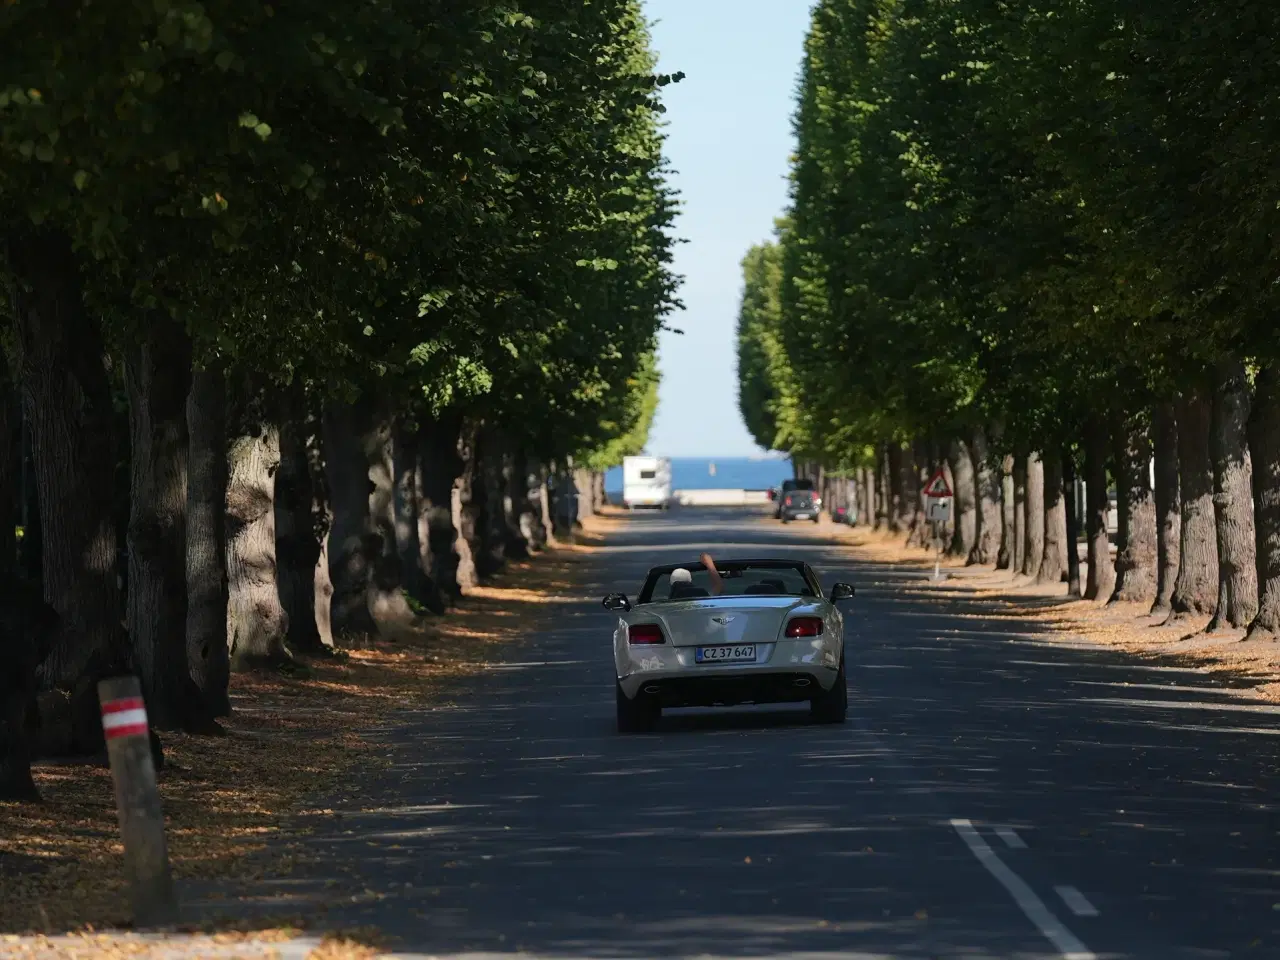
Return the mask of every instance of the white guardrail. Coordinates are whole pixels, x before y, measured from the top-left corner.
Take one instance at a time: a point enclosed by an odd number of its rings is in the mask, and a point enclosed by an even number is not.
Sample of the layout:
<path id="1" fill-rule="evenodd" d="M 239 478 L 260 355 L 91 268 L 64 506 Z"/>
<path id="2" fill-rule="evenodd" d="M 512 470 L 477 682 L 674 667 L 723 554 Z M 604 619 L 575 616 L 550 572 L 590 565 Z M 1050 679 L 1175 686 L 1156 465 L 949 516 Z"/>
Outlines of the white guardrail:
<path id="1" fill-rule="evenodd" d="M 755 506 L 770 503 L 768 490 L 725 489 L 691 489 L 673 491 L 672 502 L 681 506 Z"/>

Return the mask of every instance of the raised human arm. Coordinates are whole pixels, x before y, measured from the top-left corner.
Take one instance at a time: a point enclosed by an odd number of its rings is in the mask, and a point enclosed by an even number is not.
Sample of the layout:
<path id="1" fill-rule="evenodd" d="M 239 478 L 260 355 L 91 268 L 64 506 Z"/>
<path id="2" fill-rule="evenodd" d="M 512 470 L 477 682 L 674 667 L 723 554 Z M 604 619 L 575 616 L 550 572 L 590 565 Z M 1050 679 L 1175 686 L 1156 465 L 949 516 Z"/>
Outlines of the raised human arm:
<path id="1" fill-rule="evenodd" d="M 715 563 L 710 554 L 705 552 L 700 555 L 700 560 L 708 572 L 710 581 L 711 593 L 714 595 L 719 595 L 723 592 L 724 586 L 723 579 L 716 568 Z"/>

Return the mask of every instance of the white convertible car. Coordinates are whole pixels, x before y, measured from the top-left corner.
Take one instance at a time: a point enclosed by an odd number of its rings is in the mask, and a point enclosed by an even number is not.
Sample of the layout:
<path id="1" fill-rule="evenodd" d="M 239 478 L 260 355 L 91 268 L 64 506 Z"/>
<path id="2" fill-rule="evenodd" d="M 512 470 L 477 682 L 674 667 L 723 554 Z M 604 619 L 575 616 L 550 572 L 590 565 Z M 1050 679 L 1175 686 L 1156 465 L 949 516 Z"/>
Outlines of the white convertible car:
<path id="1" fill-rule="evenodd" d="M 663 565 L 650 570 L 634 606 L 624 593 L 605 596 L 604 607 L 620 614 L 614 633 L 617 721 L 621 733 L 649 731 L 665 707 L 726 706 L 753 703 L 809 702 L 815 720 L 836 724 L 845 721 L 847 703 L 843 619 L 835 604 L 854 595 L 853 586 L 837 582 L 825 600 L 818 580 L 809 565 L 793 560 L 759 559 L 715 561 L 719 585 L 701 563 Z"/>

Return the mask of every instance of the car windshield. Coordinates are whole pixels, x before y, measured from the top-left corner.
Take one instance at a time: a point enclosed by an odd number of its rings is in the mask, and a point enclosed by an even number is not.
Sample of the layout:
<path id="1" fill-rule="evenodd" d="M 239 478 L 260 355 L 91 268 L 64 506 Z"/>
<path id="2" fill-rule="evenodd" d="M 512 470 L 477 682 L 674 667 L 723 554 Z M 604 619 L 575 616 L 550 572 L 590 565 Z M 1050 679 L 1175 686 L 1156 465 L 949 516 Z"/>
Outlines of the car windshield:
<path id="1" fill-rule="evenodd" d="M 748 596 L 793 596 L 812 597 L 816 595 L 801 566 L 782 563 L 752 563 L 748 562 L 717 565 L 724 583 L 721 597 Z M 686 582 L 672 581 L 672 571 L 662 570 L 651 575 L 639 597 L 639 603 L 705 598 L 712 596 L 710 574 L 700 565 L 684 567 L 692 575 Z"/>

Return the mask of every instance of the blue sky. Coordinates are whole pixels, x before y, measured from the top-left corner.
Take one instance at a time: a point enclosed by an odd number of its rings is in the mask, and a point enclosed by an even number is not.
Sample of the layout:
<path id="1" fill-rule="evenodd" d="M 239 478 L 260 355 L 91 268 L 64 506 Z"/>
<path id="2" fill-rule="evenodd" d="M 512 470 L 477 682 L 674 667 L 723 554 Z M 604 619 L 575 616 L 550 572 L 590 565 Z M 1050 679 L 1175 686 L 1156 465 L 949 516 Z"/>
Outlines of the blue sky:
<path id="1" fill-rule="evenodd" d="M 741 290 L 740 261 L 751 244 L 768 239 L 787 202 L 786 172 L 793 143 L 790 124 L 795 84 L 810 7 L 808 0 L 645 0 L 661 73 L 685 72 L 685 80 L 665 89 L 667 151 L 683 206 L 676 233 L 686 241 L 677 248 L 675 270 L 686 278 L 681 294 L 687 310 L 672 315 L 671 325 L 685 331 L 684 336 L 663 333 L 660 345 L 661 388 L 660 403 L 647 450 L 651 455 L 729 457 L 759 453 L 742 423 L 737 406 L 735 325 Z"/>

